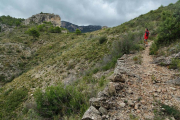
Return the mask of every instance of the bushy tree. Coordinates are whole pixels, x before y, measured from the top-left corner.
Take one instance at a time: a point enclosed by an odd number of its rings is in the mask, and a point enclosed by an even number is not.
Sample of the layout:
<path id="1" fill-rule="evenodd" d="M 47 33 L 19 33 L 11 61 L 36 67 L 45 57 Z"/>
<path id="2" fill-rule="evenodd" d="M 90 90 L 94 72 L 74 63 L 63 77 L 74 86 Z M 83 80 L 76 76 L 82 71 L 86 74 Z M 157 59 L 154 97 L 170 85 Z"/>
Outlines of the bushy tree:
<path id="1" fill-rule="evenodd" d="M 15 25 L 16 23 L 16 26 L 20 26 L 21 24 L 21 22 L 20 21 L 16 21 Z"/>
<path id="2" fill-rule="evenodd" d="M 54 33 L 61 33 L 61 28 L 59 27 L 55 27 L 54 29 Z"/>
<path id="3" fill-rule="evenodd" d="M 43 31 L 43 30 L 45 26 L 43 23 L 42 25 L 38 25 L 37 27 L 38 31 Z"/>
<path id="4" fill-rule="evenodd" d="M 25 32 L 31 36 L 33 36 L 33 39 L 38 38 L 39 38 L 40 34 L 35 28 L 31 28 L 27 31 Z"/>
<path id="5" fill-rule="evenodd" d="M 52 26 L 47 30 L 51 33 L 61 33 L 61 28 L 59 27 L 54 27 Z"/>
<path id="6" fill-rule="evenodd" d="M 159 33 L 157 43 L 158 45 L 163 44 L 168 44 L 180 37 L 179 30 L 180 32 L 180 11 L 179 13 L 180 8 L 179 6 L 179 9 L 173 14 L 171 14 L 171 13 L 167 11 L 168 12 L 163 12 L 162 15 L 162 19 L 163 21 L 159 28 Z"/>
<path id="7" fill-rule="evenodd" d="M 75 33 L 77 34 L 75 35 L 80 35 L 81 33 L 82 32 L 78 29 L 76 29 Z"/>

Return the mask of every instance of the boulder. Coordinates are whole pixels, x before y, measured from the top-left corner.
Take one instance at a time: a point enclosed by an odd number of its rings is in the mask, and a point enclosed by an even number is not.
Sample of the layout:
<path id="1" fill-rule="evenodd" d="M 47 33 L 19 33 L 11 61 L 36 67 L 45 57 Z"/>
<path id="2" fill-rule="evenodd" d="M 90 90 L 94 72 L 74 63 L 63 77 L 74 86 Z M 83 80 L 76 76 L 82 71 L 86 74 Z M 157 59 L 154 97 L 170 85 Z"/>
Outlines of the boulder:
<path id="1" fill-rule="evenodd" d="M 102 120 L 102 116 L 101 118 L 100 113 L 95 107 L 91 106 L 84 114 L 82 118 L 82 120 Z"/>
<path id="2" fill-rule="evenodd" d="M 121 106 L 120 107 L 124 108 L 126 105 L 123 101 L 122 103 L 117 103 Z"/>
<path id="3" fill-rule="evenodd" d="M 134 104 L 132 100 L 128 100 L 128 105 L 132 107 L 134 107 Z"/>
<path id="4" fill-rule="evenodd" d="M 98 98 L 104 97 L 108 97 L 109 96 L 108 87 L 105 87 L 104 90 L 99 92 L 98 94 Z"/>
<path id="5" fill-rule="evenodd" d="M 114 80 L 113 78 L 112 82 L 123 82 L 124 84 L 125 80 L 122 74 L 116 74 L 115 76 L 114 74 Z"/>
<path id="6" fill-rule="evenodd" d="M 176 79 L 167 81 L 167 83 L 174 84 L 178 86 L 180 86 L 180 78 Z"/>
<path id="7" fill-rule="evenodd" d="M 127 55 L 125 54 L 120 58 L 117 60 L 125 60 L 127 57 Z"/>
<path id="8" fill-rule="evenodd" d="M 99 111 L 102 115 L 107 115 L 107 113 L 108 113 L 106 108 L 102 107 L 101 108 L 100 106 Z"/>
<path id="9" fill-rule="evenodd" d="M 93 107 L 100 108 L 98 107 L 102 106 L 102 102 L 106 100 L 105 98 L 91 98 L 89 101 L 91 106 L 95 106 Z"/>
<path id="10" fill-rule="evenodd" d="M 116 88 L 115 90 L 116 87 L 114 83 L 113 82 L 109 82 L 108 87 L 108 91 L 109 95 L 114 96 L 116 95 Z"/>
<path id="11" fill-rule="evenodd" d="M 167 66 L 171 64 L 171 61 L 172 57 L 171 56 L 167 57 L 162 56 L 157 58 L 152 62 L 155 64 L 162 65 L 166 65 Z"/>

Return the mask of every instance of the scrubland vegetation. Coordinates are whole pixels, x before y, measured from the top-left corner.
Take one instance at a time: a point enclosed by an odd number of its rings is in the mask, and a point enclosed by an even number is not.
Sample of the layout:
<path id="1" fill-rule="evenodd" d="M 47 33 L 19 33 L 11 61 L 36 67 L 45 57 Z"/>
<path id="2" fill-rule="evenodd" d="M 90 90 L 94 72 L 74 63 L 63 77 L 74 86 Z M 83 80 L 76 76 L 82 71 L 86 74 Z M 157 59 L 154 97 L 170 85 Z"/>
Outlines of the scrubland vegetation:
<path id="1" fill-rule="evenodd" d="M 21 70 L 21 73 L 14 76 L 10 81 L 6 82 L 6 76 L 0 75 L 0 81 L 5 84 L 0 90 L 0 119 L 42 119 L 46 118 L 59 119 L 63 117 L 66 119 L 80 119 L 83 114 L 89 106 L 89 98 L 96 96 L 97 93 L 105 87 L 108 81 L 107 79 L 112 73 L 113 69 L 115 66 L 118 58 L 124 54 L 128 54 L 132 51 L 135 52 L 144 50 L 143 37 L 145 28 L 149 28 L 150 32 L 150 40 L 155 40 L 150 50 L 150 54 L 157 55 L 160 48 L 178 40 L 180 36 L 178 33 L 180 29 L 179 25 L 179 9 L 180 3 L 179 1 L 175 4 L 171 4 L 166 7 L 161 6 L 156 10 L 147 13 L 116 27 L 104 29 L 89 33 L 82 33 L 78 30 L 74 33 L 67 32 L 66 34 L 61 32 L 66 29 L 52 26 L 52 24 L 47 22 L 41 25 L 32 24 L 27 26 L 20 24 L 12 31 L 0 33 L 0 43 L 3 44 L 11 43 L 21 45 L 23 45 L 23 50 L 18 47 L 11 49 L 5 48 L 4 46 L 0 46 L 0 50 L 5 51 L 1 54 L 5 55 L 9 54 L 9 60 L 15 53 L 17 59 L 8 64 L 4 63 L 5 68 L 2 70 L 15 68 Z M 63 80 L 69 76 L 74 74 L 75 71 L 77 77 L 67 84 L 62 83 Z M 141 56 L 138 56 L 132 59 L 139 64 L 141 63 Z M 107 70 L 110 73 L 97 77 L 93 77 L 98 74 L 106 72 Z M 31 55 L 27 57 L 24 52 L 27 50 L 31 50 Z M 1 23 L 14 24 L 10 22 L 12 18 L 11 19 Z M 170 114 L 167 106 L 163 106 L 167 109 L 167 114 Z M 176 65 L 171 66 L 173 67 L 178 67 L 180 62 Z M 0 22 L 5 18 L 0 17 Z M 28 104 L 32 104 L 29 107 Z"/>

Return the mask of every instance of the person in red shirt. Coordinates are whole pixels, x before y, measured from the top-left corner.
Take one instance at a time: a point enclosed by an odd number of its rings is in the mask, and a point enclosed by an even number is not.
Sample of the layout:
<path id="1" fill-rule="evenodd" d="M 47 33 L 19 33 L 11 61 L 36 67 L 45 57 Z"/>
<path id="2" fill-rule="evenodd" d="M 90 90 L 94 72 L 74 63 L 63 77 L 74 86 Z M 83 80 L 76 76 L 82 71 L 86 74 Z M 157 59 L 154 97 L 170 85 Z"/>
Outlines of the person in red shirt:
<path id="1" fill-rule="evenodd" d="M 145 30 L 144 41 L 145 47 L 147 45 L 148 47 L 148 42 L 147 41 L 150 33 L 149 32 L 147 28 Z"/>

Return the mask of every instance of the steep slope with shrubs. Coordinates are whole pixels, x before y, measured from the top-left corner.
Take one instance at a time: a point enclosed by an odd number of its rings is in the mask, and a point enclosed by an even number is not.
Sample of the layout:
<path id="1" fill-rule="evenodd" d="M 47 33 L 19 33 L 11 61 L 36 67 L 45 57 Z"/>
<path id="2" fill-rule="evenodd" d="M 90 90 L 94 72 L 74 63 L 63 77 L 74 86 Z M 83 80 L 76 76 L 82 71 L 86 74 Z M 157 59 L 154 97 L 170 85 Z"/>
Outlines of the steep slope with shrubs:
<path id="1" fill-rule="evenodd" d="M 80 119 L 89 106 L 89 98 L 96 96 L 97 92 L 103 89 L 106 85 L 108 81 L 107 78 L 114 72 L 112 72 L 118 58 L 125 54 L 143 50 L 143 39 L 144 29 L 148 27 L 151 34 L 150 39 L 154 39 L 157 34 L 158 26 L 162 23 L 161 14 L 166 10 L 176 11 L 174 8 L 180 4 L 178 1 L 176 4 L 171 4 L 166 7 L 162 6 L 156 10 L 140 16 L 117 27 L 105 29 L 89 33 L 77 35 L 73 33 L 64 33 L 59 32 L 63 29 L 53 27 L 51 23 L 45 23 L 42 25 L 30 25 L 26 26 L 22 25 L 12 31 L 0 33 L 0 49 L 2 50 L 1 57 L 2 61 L 0 65 L 0 69 L 2 70 L 0 82 L 3 83 L 7 73 L 11 74 L 17 72 L 17 74 L 0 89 L 0 119 L 43 119 L 47 118 L 56 119 Z M 38 37 L 29 36 L 32 29 L 41 35 Z M 6 60 L 10 61 L 8 66 L 6 64 Z"/>

